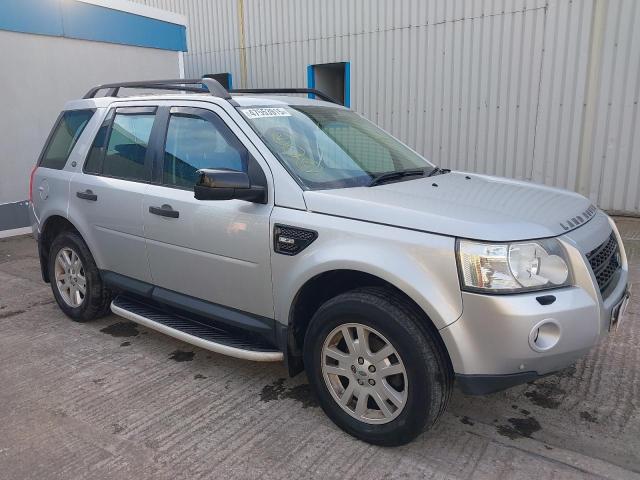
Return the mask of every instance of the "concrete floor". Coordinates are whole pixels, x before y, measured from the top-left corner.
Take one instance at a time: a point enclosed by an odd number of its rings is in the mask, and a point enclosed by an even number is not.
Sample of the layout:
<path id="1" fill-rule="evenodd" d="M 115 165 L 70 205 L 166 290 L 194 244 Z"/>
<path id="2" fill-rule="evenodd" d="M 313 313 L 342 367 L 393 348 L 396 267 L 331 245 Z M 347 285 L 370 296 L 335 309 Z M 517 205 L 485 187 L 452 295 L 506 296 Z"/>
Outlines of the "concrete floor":
<path id="1" fill-rule="evenodd" d="M 56 306 L 48 285 L 41 282 L 34 241 L 29 237 L 0 240 L 0 479 L 86 479 L 305 478 L 564 478 L 640 478 L 640 294 L 635 293 L 622 328 L 572 367 L 559 374 L 486 397 L 467 397 L 456 391 L 447 413 L 437 427 L 405 447 L 379 448 L 358 441 L 343 433 L 326 418 L 310 393 L 303 374 L 290 380 L 281 364 L 252 363 L 212 354 L 112 316 L 90 324 L 71 323 Z M 640 283 L 640 220 L 618 219 L 631 262 L 631 282 Z"/>

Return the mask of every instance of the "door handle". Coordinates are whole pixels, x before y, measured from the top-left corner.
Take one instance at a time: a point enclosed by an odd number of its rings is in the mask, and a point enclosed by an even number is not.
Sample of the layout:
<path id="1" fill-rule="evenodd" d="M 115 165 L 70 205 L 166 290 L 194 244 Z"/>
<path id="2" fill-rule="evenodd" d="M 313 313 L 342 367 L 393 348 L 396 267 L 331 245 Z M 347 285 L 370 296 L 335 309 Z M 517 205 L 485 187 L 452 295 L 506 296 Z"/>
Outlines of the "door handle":
<path id="1" fill-rule="evenodd" d="M 179 211 L 173 210 L 171 206 L 167 204 L 164 204 L 160 207 L 152 206 L 149 207 L 149 212 L 152 214 L 172 218 L 179 218 Z"/>
<path id="2" fill-rule="evenodd" d="M 82 192 L 78 191 L 77 193 L 76 191 L 76 196 L 81 199 L 89 200 L 90 201 L 97 201 L 97 195 L 92 192 L 92 190 L 87 189 L 86 191 Z"/>

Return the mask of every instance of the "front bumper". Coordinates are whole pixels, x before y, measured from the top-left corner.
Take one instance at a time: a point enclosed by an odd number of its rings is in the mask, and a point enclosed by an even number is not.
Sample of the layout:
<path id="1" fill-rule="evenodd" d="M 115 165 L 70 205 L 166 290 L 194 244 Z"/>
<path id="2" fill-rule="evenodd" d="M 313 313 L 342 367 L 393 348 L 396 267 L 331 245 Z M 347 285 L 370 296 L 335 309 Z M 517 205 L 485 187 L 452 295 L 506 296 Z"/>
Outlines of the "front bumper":
<path id="1" fill-rule="evenodd" d="M 456 374 L 456 383 L 459 389 L 466 395 L 483 395 L 492 393 L 544 377 L 546 375 L 539 375 L 535 372 L 524 372 L 520 373 L 499 375 L 474 375 Z"/>
<path id="2" fill-rule="evenodd" d="M 589 351 L 609 330 L 613 310 L 627 297 L 628 266 L 623 246 L 614 224 L 603 215 L 590 226 L 595 232 L 587 230 L 587 224 L 574 235 L 560 238 L 570 258 L 575 285 L 550 291 L 504 295 L 490 295 L 462 292 L 463 313 L 459 320 L 439 331 L 448 350 L 459 386 L 465 393 L 484 394 L 510 387 L 554 372 L 567 367 Z M 599 243 L 610 234 L 612 228 L 618 239 L 622 266 L 614 284 L 607 289 L 605 299 L 601 294 L 584 254 L 592 249 L 589 242 Z"/>
<path id="3" fill-rule="evenodd" d="M 543 295 L 536 294 L 497 298 L 475 294 L 463 294 L 465 309 L 472 312 L 441 331 L 444 343 L 455 347 L 449 351 L 459 387 L 465 394 L 486 394 L 524 383 L 555 372 L 570 365 L 590 350 L 609 331 L 609 319 L 605 326 L 600 320 L 598 305 L 580 288 L 572 287 Z M 552 341 L 557 341 L 549 350 L 540 351 L 532 341 L 532 333 L 540 323 L 552 322 L 559 326 L 556 337 L 552 335 Z M 624 283 L 606 318 L 611 319 L 611 309 L 623 303 L 629 292 Z M 551 305 L 541 305 L 536 298 L 551 295 L 557 299 Z"/>

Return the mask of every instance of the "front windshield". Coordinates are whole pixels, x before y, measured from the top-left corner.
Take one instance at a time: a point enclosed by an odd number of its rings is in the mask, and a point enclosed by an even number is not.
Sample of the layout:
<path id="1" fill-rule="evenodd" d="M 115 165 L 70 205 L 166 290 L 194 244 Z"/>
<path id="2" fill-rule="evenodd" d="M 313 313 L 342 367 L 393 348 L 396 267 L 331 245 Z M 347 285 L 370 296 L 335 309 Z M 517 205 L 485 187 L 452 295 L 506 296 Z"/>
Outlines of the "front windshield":
<path id="1" fill-rule="evenodd" d="M 352 111 L 328 106 L 302 106 L 290 105 L 282 107 L 265 107 L 239 108 L 240 111 L 269 148 L 290 172 L 308 189 L 326 189 L 369 185 L 374 178 L 384 173 L 424 168 L 427 173 L 434 168 L 425 159 L 373 124 Z"/>

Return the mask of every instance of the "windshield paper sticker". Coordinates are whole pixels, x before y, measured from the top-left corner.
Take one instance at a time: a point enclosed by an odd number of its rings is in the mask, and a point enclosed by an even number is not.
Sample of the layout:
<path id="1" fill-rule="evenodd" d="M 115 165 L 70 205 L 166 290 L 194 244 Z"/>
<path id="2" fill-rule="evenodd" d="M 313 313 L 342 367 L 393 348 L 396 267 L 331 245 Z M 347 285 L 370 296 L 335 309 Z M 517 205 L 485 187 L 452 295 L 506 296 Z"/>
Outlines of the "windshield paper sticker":
<path id="1" fill-rule="evenodd" d="M 292 115 L 283 108 L 249 108 L 241 110 L 247 118 L 252 119 L 260 118 L 281 117 L 288 117 Z"/>

